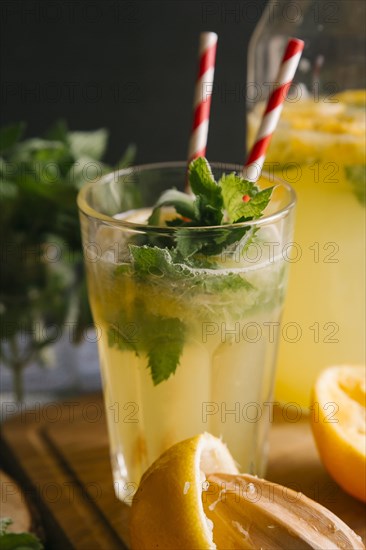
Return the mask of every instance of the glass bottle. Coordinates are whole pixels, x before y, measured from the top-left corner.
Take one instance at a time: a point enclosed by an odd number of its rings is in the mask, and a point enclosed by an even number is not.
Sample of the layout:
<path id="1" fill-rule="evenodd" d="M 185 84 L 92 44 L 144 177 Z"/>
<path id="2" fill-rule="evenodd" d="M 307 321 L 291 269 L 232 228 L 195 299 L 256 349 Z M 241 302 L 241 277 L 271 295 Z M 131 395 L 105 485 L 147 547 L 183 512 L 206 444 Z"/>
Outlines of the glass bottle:
<path id="1" fill-rule="evenodd" d="M 294 246 L 287 259 L 291 264 L 289 289 L 281 331 L 276 396 L 282 402 L 295 402 L 306 408 L 309 404 L 311 388 L 318 372 L 327 366 L 343 364 L 365 364 L 365 88 L 365 37 L 366 3 L 358 0 L 339 1 L 317 0 L 270 0 L 251 39 L 248 63 L 248 148 L 253 143 L 267 96 L 275 81 L 279 63 L 289 36 L 305 40 L 304 52 L 278 126 L 269 148 L 264 169 L 274 172 L 292 185 L 299 196 Z"/>

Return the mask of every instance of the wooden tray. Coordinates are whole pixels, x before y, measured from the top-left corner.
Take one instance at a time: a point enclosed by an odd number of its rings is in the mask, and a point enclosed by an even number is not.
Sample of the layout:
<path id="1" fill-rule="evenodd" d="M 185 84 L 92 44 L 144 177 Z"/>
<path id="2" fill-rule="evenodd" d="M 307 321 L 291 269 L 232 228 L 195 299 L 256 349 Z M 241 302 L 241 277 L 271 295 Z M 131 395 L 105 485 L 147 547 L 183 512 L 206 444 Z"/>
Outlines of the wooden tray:
<path id="1" fill-rule="evenodd" d="M 49 547 L 53 549 L 122 550 L 128 546 L 128 506 L 118 501 L 114 494 L 108 450 L 108 441 L 101 395 L 92 395 L 72 402 L 54 403 L 19 414 L 6 422 L 2 429 L 2 457 L 8 470 L 18 479 L 26 493 L 40 511 Z M 267 479 L 283 484 L 303 493 L 320 502 L 340 517 L 365 540 L 366 539 L 365 506 L 343 492 L 330 478 L 320 463 L 307 419 L 303 418 L 295 422 L 283 419 L 282 412 L 277 409 L 270 439 L 270 458 Z M 2 486 L 2 494 L 6 495 L 9 488 Z"/>

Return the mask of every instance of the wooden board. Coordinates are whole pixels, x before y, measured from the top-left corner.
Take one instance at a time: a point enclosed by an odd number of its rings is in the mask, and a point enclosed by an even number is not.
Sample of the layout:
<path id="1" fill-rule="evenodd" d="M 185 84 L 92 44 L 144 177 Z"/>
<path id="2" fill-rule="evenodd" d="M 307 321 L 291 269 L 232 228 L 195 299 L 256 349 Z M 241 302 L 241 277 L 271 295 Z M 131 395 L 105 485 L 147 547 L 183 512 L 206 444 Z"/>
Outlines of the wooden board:
<path id="1" fill-rule="evenodd" d="M 19 481 L 25 491 L 40 511 L 50 548 L 65 550 L 69 548 L 90 550 L 94 548 L 109 550 L 122 549 L 128 547 L 128 506 L 117 500 L 114 494 L 112 477 L 108 451 L 108 441 L 101 396 L 95 394 L 73 402 L 55 403 L 19 415 L 7 421 L 2 428 L 2 455 L 7 467 Z M 326 473 L 319 460 L 306 417 L 296 422 L 284 421 L 281 412 L 277 411 L 270 438 L 270 458 L 267 479 L 286 485 L 315 499 L 334 512 L 366 540 L 365 506 L 343 492 Z"/>
<path id="2" fill-rule="evenodd" d="M 2 498 L 1 499 L 1 517 L 11 518 L 13 522 L 8 528 L 8 532 L 17 532 L 30 531 L 32 524 L 31 513 L 24 496 L 16 482 L 2 471 L 0 469 L 0 485 Z"/>

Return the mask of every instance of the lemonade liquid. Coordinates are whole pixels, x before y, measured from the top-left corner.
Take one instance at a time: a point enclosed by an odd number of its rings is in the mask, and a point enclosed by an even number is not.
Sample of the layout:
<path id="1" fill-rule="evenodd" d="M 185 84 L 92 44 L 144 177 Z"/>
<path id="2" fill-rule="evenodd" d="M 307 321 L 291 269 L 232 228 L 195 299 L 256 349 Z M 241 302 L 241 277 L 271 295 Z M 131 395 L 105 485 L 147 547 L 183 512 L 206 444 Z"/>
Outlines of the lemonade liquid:
<path id="1" fill-rule="evenodd" d="M 321 97 L 318 102 L 304 99 L 293 103 L 286 103 L 281 119 L 271 142 L 266 159 L 265 168 L 274 170 L 294 187 L 298 197 L 295 231 L 297 259 L 291 262 L 291 272 L 280 341 L 277 371 L 276 398 L 283 402 L 295 402 L 304 407 L 309 407 L 311 388 L 317 373 L 329 365 L 365 363 L 365 224 L 365 91 L 350 90 L 333 97 L 332 102 Z M 264 105 L 258 105 L 249 115 L 249 146 L 254 141 Z"/>
<path id="2" fill-rule="evenodd" d="M 269 242 L 280 242 L 279 229 L 284 220 L 258 231 L 254 245 L 243 254 L 230 257 L 222 255 L 220 269 L 193 269 L 186 271 L 185 276 L 176 280 L 154 272 L 142 279 L 119 263 L 109 250 L 98 261 L 87 263 L 90 296 L 94 319 L 100 335 L 99 350 L 116 491 L 120 499 L 127 499 L 135 490 L 143 472 L 163 451 L 178 441 L 206 431 L 223 438 L 242 471 L 262 473 L 265 463 L 267 431 L 270 423 L 274 367 L 279 323 L 287 280 L 288 264 L 281 254 L 273 256 Z M 156 330 L 167 331 L 167 337 L 175 338 L 174 325 L 178 322 L 184 327 L 183 349 L 175 373 L 157 385 L 153 384 L 146 353 L 130 349 L 124 344 L 141 345 L 140 339 Z M 118 236 L 109 237 L 101 232 L 100 240 L 119 240 Z M 127 243 L 120 240 L 122 252 Z"/>

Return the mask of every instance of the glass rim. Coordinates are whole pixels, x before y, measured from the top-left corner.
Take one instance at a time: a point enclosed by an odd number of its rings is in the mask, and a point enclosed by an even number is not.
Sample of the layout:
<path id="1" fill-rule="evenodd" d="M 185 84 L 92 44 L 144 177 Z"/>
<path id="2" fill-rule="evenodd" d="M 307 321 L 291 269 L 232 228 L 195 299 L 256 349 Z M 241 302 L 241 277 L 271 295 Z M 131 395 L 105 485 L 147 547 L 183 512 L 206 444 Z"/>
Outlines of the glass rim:
<path id="1" fill-rule="evenodd" d="M 184 168 L 188 165 L 186 161 L 169 161 L 165 162 L 160 162 L 135 165 L 110 172 L 102 176 L 97 180 L 89 182 L 83 185 L 79 191 L 77 197 L 77 201 L 78 209 L 89 218 L 92 218 L 113 226 L 136 231 L 151 232 L 158 232 L 172 235 L 181 229 L 180 227 L 169 226 L 149 225 L 123 220 L 101 213 L 90 205 L 86 197 L 89 190 L 94 187 L 125 175 L 154 169 L 154 170 L 170 168 Z M 297 200 L 296 193 L 292 186 L 285 181 L 273 175 L 271 177 L 266 171 L 261 174 L 275 185 L 282 185 L 289 193 L 289 197 L 288 204 L 275 212 L 257 219 L 243 222 L 209 226 L 185 226 L 184 230 L 193 231 L 214 231 L 225 229 L 235 229 L 243 227 L 267 225 L 287 216 L 290 211 L 294 208 Z M 216 169 L 224 169 L 238 173 L 242 170 L 243 166 L 238 164 L 219 162 L 210 162 L 210 166 Z"/>

